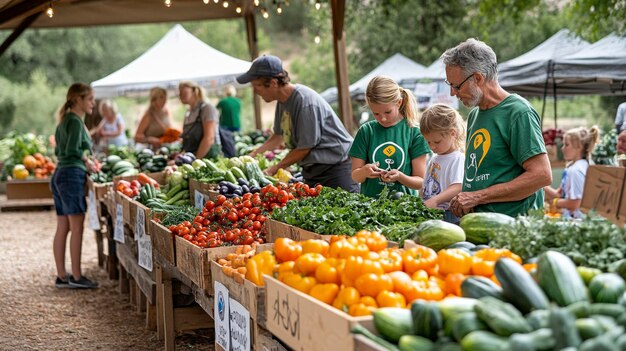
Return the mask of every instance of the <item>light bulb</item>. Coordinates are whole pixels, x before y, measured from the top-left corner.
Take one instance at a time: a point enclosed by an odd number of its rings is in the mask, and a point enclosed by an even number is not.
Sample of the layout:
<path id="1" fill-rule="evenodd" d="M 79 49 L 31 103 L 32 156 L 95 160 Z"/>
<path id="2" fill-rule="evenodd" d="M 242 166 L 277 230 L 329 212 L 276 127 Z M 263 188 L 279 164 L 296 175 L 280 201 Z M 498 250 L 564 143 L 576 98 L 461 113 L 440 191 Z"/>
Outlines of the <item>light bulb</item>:
<path id="1" fill-rule="evenodd" d="M 254 0 L 254 4 L 257 8 L 260 4 L 260 0 Z"/>
<path id="2" fill-rule="evenodd" d="M 282 8 L 280 4 L 277 6 L 277 7 L 276 11 L 278 15 L 282 14 L 283 10 L 282 12 Z"/>
<path id="3" fill-rule="evenodd" d="M 263 18 L 267 19 L 269 18 L 269 14 L 267 10 L 263 9 L 262 10 L 262 14 Z"/>
<path id="4" fill-rule="evenodd" d="M 214 3 L 217 3 L 215 4 L 219 3 L 219 0 L 214 0 Z"/>
<path id="5" fill-rule="evenodd" d="M 321 41 L 321 39 L 319 35 L 316 35 L 314 39 L 315 44 L 319 44 Z"/>
<path id="6" fill-rule="evenodd" d="M 206 6 L 209 2 L 209 0 L 203 0 L 203 2 Z"/>
<path id="7" fill-rule="evenodd" d="M 243 12 L 242 11 L 241 7 L 239 6 L 236 7 L 236 12 L 239 13 Z"/>
<path id="8" fill-rule="evenodd" d="M 222 5 L 223 5 L 224 8 L 228 8 L 229 6 L 229 5 L 228 1 L 224 1 Z"/>
<path id="9" fill-rule="evenodd" d="M 165 0 L 164 3 L 166 7 L 171 7 L 171 0 Z"/>
<path id="10" fill-rule="evenodd" d="M 315 5 L 316 10 L 320 10 L 321 6 L 321 3 L 320 2 L 316 2 Z"/>
<path id="11" fill-rule="evenodd" d="M 50 18 L 52 18 L 54 15 L 54 11 L 51 4 L 50 5 L 46 11 L 46 15 Z"/>

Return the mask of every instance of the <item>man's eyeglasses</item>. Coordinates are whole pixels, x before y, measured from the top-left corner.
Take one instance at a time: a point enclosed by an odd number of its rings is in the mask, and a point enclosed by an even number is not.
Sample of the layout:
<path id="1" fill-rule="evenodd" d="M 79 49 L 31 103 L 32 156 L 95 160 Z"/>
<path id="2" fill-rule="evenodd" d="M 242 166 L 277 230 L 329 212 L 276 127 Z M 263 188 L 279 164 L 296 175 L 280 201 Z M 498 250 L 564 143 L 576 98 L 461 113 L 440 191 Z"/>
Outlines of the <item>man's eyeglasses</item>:
<path id="1" fill-rule="evenodd" d="M 459 84 L 455 86 L 446 79 L 446 80 L 443 81 L 449 86 L 459 92 L 464 83 L 474 76 L 474 72 L 467 77 Z"/>

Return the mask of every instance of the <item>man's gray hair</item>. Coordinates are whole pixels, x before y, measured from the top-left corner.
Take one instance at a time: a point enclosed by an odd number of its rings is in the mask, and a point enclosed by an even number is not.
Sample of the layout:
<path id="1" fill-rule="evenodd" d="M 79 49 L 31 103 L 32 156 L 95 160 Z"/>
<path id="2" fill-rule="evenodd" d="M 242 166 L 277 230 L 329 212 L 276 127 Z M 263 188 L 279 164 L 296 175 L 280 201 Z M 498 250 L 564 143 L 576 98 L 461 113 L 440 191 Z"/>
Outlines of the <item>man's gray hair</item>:
<path id="1" fill-rule="evenodd" d="M 447 50 L 442 54 L 441 58 L 445 66 L 457 66 L 461 68 L 463 72 L 467 75 L 477 72 L 482 74 L 487 81 L 497 80 L 497 58 L 493 49 L 483 42 L 473 38 L 469 38 L 455 47 Z"/>

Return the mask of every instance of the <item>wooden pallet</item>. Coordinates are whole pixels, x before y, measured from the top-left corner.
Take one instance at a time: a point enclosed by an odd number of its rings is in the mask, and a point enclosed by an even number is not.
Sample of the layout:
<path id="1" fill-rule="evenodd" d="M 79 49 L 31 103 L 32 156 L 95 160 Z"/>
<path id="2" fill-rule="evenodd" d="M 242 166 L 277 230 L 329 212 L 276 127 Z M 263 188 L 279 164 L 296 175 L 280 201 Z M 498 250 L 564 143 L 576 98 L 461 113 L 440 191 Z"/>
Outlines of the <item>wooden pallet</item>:
<path id="1" fill-rule="evenodd" d="M 54 202 L 52 198 L 30 199 L 6 199 L 6 196 L 0 196 L 0 211 L 9 211 L 38 210 L 51 210 L 54 206 Z"/>

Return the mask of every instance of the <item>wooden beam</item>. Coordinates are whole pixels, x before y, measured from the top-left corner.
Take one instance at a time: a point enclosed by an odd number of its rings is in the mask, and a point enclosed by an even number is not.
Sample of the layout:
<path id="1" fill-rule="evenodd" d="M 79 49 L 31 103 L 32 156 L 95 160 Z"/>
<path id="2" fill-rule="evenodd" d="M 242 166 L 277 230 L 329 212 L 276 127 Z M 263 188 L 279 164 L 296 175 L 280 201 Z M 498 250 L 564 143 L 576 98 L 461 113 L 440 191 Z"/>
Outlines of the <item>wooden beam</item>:
<path id="1" fill-rule="evenodd" d="M 15 5 L 5 10 L 0 11 L 0 24 L 4 24 L 6 22 L 23 15 L 35 9 L 40 6 L 55 1 L 47 0 L 30 0 L 28 1 L 22 1 Z M 40 13 L 44 11 L 38 11 Z"/>
<path id="2" fill-rule="evenodd" d="M 345 0 L 330 0 L 332 13 L 333 46 L 334 52 L 336 78 L 338 93 L 338 99 L 340 115 L 346 129 L 351 133 L 355 130 L 351 101 L 349 92 L 348 69 L 346 50 L 344 26 L 345 8 Z"/>
<path id="3" fill-rule="evenodd" d="M 246 25 L 247 38 L 250 56 L 252 61 L 253 60 L 258 57 L 259 53 L 258 48 L 258 43 L 257 30 L 255 18 L 255 14 L 254 10 L 253 10 L 246 13 L 244 17 Z M 253 100 L 255 120 L 255 125 L 256 129 L 262 129 L 261 108 L 261 104 L 260 97 L 253 93 Z"/>
<path id="4" fill-rule="evenodd" d="M 19 25 L 5 40 L 0 46 L 0 57 L 13 43 L 41 14 L 43 12 L 38 12 L 29 16 L 22 21 Z"/>

